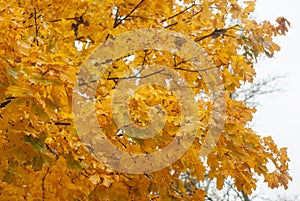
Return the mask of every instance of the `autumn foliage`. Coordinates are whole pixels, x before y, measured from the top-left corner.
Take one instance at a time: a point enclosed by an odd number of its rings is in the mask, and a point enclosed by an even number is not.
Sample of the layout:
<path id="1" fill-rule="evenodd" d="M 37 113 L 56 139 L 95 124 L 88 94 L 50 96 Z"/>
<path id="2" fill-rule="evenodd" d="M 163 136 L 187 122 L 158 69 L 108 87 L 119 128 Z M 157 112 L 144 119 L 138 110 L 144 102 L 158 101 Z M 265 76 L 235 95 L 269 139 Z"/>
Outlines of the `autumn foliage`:
<path id="1" fill-rule="evenodd" d="M 288 173 L 288 159 L 286 148 L 278 148 L 271 137 L 260 137 L 248 126 L 256 109 L 248 107 L 246 103 L 232 99 L 232 95 L 244 82 L 252 82 L 255 75 L 254 64 L 261 55 L 272 57 L 280 48 L 272 39 L 278 35 L 285 35 L 290 24 L 285 18 L 280 17 L 273 24 L 267 21 L 257 22 L 251 18 L 255 5 L 255 1 L 245 1 L 241 3 L 235 0 L 184 1 L 162 0 L 122 0 L 118 1 L 106 0 L 0 0 L 0 188 L 0 200 L 204 200 L 206 191 L 195 186 L 188 190 L 179 176 L 187 171 L 200 182 L 207 178 L 216 180 L 219 190 L 223 187 L 225 178 L 233 178 L 236 189 L 250 195 L 256 187 L 258 176 L 262 176 L 270 188 L 282 186 L 286 188 L 291 178 Z M 94 158 L 92 146 L 81 144 L 75 125 L 72 110 L 72 96 L 77 74 L 88 55 L 103 42 L 111 39 L 121 33 L 142 28 L 152 28 L 175 31 L 193 40 L 206 51 L 223 79 L 226 99 L 226 119 L 224 127 L 216 146 L 208 155 L 200 160 L 199 154 L 208 129 L 210 112 L 212 104 L 209 100 L 209 91 L 201 75 L 206 72 L 193 71 L 189 62 L 166 51 L 150 50 L 133 52 L 113 62 L 99 83 L 97 93 L 97 117 L 100 125 L 107 136 L 115 145 L 126 151 L 137 153 L 149 153 L 165 146 L 174 138 L 178 129 L 178 116 L 181 112 L 174 96 L 158 86 L 152 86 L 136 92 L 129 105 L 132 119 L 138 126 L 146 126 L 150 123 L 149 108 L 160 102 L 168 114 L 164 131 L 154 138 L 145 140 L 130 139 L 118 133 L 118 129 L 113 122 L 110 104 L 114 89 L 125 74 L 136 66 L 155 63 L 166 66 L 180 73 L 192 87 L 195 94 L 205 93 L 208 98 L 198 98 L 199 115 L 201 119 L 197 136 L 186 154 L 172 165 L 154 173 L 130 174 L 115 171 Z M 266 166 L 271 163 L 275 166 L 271 171 Z M 132 55 L 131 60 L 125 59 Z"/>

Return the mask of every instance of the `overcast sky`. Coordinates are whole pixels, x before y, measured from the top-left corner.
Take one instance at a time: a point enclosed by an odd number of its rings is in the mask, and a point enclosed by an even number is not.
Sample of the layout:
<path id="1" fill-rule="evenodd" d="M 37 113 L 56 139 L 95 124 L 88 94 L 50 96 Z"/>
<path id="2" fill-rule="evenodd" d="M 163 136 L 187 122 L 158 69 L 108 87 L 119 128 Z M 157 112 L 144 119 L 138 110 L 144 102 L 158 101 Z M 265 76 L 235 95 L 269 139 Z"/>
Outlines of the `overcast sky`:
<path id="1" fill-rule="evenodd" d="M 300 2 L 295 0 L 257 0 L 256 12 L 254 16 L 257 20 L 262 20 L 266 19 L 275 22 L 276 18 L 280 16 L 283 16 L 290 21 L 292 27 L 285 37 L 280 37 L 275 40 L 281 47 L 281 51 L 276 53 L 274 59 L 262 59 L 256 66 L 257 73 L 258 77 L 264 77 L 268 75 L 288 75 L 282 83 L 278 83 L 278 86 L 284 89 L 285 93 L 280 93 L 267 97 L 260 98 L 260 105 L 254 119 L 254 129 L 260 134 L 264 136 L 271 135 L 277 144 L 281 147 L 288 147 L 288 153 L 291 159 L 290 168 L 290 173 L 293 178 L 293 182 L 291 182 L 287 191 L 281 189 L 273 192 L 289 195 L 300 194 L 300 133 L 298 127 L 300 123 L 300 54 L 299 48 L 300 42 Z"/>

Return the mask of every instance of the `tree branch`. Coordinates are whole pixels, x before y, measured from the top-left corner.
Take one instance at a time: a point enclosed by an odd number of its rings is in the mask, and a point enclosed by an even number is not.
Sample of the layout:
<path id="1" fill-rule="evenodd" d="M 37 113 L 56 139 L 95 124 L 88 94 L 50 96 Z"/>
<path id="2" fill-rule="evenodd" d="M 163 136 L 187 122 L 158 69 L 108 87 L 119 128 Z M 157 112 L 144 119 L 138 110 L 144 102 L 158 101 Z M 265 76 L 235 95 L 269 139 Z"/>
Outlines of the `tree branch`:
<path id="1" fill-rule="evenodd" d="M 37 29 L 39 29 L 37 23 L 37 12 L 35 6 L 34 8 L 34 19 L 35 33 L 35 38 L 37 46 L 40 45 L 38 43 L 38 39 L 37 38 L 39 34 L 39 30 Z"/>
<path id="2" fill-rule="evenodd" d="M 166 21 L 176 17 L 187 11 L 196 5 L 194 2 L 192 5 L 183 10 L 178 13 L 177 13 L 172 16 L 168 18 L 163 19 L 161 22 L 162 23 Z"/>
<path id="3" fill-rule="evenodd" d="M 118 22 L 114 24 L 114 27 L 112 28 L 115 28 L 119 25 L 129 17 L 130 17 L 133 12 L 138 8 L 140 7 L 140 6 L 144 1 L 145 0 L 141 0 L 128 14 L 124 17 L 120 19 L 118 19 Z"/>
<path id="4" fill-rule="evenodd" d="M 201 9 L 195 13 L 191 15 L 191 16 L 187 18 L 182 20 L 184 22 L 188 22 L 188 20 L 189 20 L 198 14 L 203 11 L 203 8 L 200 4 L 201 8 Z M 186 10 L 191 8 L 188 8 L 183 11 L 180 11 L 182 12 L 176 14 L 172 16 L 167 19 L 162 20 L 161 23 L 165 22 L 167 20 L 177 16 L 180 14 L 183 14 L 181 13 L 188 11 Z M 175 22 L 164 27 L 164 28 L 168 28 L 172 26 L 174 26 L 178 24 L 178 21 Z M 189 6 L 191 7 L 197 5 L 195 4 L 191 5 L 193 6 Z"/>
<path id="5" fill-rule="evenodd" d="M 49 167 L 47 167 L 47 170 L 45 174 L 42 179 L 42 200 L 44 201 L 45 199 L 45 181 L 46 177 L 49 172 L 50 168 L 49 170 Z"/>
<path id="6" fill-rule="evenodd" d="M 198 42 L 205 39 L 209 37 L 212 37 L 213 39 L 217 38 L 222 35 L 229 36 L 231 35 L 226 34 L 227 31 L 232 29 L 236 29 L 234 28 L 240 25 L 235 25 L 233 26 L 228 28 L 222 29 L 217 29 L 215 30 L 211 33 L 207 35 L 199 37 L 193 40 L 196 42 Z"/>
<path id="7" fill-rule="evenodd" d="M 190 72 L 204 72 L 209 70 L 214 69 L 220 68 L 220 66 L 213 66 L 215 67 L 210 67 L 205 69 L 195 70 L 190 69 L 186 69 L 178 67 L 177 67 L 173 69 L 180 70 Z"/>
<path id="8" fill-rule="evenodd" d="M 122 77 L 118 78 L 120 77 L 107 78 L 107 80 L 112 80 L 127 79 L 141 79 L 149 77 L 153 75 L 158 74 L 164 71 L 164 69 L 161 69 L 161 70 L 148 74 L 144 76 L 139 77 L 138 74 L 139 76 L 139 72 L 132 76 L 124 77 Z"/>
<path id="9" fill-rule="evenodd" d="M 0 108 L 3 108 L 11 102 L 11 101 L 12 100 L 9 99 L 5 100 L 5 101 L 0 103 Z"/>
<path id="10" fill-rule="evenodd" d="M 0 102 L 0 108 L 4 108 L 6 106 L 10 103 L 12 99 L 15 99 L 17 97 L 10 97 L 6 98 L 6 100 L 2 102 Z"/>
<path id="11" fill-rule="evenodd" d="M 71 124 L 72 123 L 65 122 L 55 122 L 55 125 L 57 125 L 70 126 Z"/>
<path id="12" fill-rule="evenodd" d="M 241 191 L 244 201 L 250 201 L 249 196 L 246 194 L 245 194 L 243 190 Z"/>

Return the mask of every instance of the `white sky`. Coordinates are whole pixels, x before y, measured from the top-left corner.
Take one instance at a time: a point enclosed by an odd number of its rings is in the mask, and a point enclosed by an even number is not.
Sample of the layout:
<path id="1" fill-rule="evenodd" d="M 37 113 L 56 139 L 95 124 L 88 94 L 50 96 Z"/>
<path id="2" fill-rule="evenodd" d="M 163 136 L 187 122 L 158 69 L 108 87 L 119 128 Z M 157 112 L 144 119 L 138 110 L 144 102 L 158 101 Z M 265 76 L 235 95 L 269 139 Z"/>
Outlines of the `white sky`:
<path id="1" fill-rule="evenodd" d="M 276 18 L 280 16 L 283 16 L 290 21 L 292 27 L 288 32 L 286 37 L 280 37 L 275 40 L 281 47 L 281 51 L 276 53 L 274 59 L 262 59 L 256 66 L 258 77 L 264 77 L 270 74 L 277 75 L 287 75 L 286 79 L 281 83 L 277 84 L 286 91 L 283 93 L 278 93 L 269 97 L 262 97 L 260 100 L 260 105 L 254 119 L 254 129 L 260 134 L 264 136 L 271 135 L 277 144 L 281 147 L 288 147 L 288 154 L 291 159 L 290 166 L 290 173 L 293 178 L 293 182 L 291 182 L 287 191 L 281 189 L 274 191 L 266 191 L 267 194 L 274 194 L 276 193 L 290 195 L 300 194 L 300 133 L 298 127 L 300 124 L 300 60 L 299 50 L 300 40 L 300 1 L 292 0 L 257 0 L 256 12 L 254 16 L 256 20 L 262 20 L 266 19 L 275 22 Z"/>

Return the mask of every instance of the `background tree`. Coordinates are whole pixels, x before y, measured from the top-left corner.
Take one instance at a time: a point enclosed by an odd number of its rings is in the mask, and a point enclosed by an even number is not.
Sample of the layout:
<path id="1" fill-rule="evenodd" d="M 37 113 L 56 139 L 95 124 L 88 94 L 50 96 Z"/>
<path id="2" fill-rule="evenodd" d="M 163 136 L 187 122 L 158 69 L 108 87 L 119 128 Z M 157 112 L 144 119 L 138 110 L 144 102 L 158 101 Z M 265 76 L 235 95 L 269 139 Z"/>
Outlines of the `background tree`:
<path id="1" fill-rule="evenodd" d="M 260 137 L 248 125 L 255 110 L 242 101 L 234 100 L 231 96 L 245 81 L 252 82 L 255 75 L 253 65 L 258 57 L 263 54 L 271 57 L 281 48 L 271 40 L 278 35 L 285 35 L 289 22 L 280 16 L 274 24 L 266 21 L 260 23 L 248 18 L 254 10 L 255 1 L 182 1 L 176 2 L 168 0 L 154 1 L 142 0 L 110 1 L 92 0 L 76 1 L 47 0 L 43 1 L 0 0 L 0 7 L 0 138 L 0 196 L 2 200 L 145 200 L 204 200 L 206 195 L 205 189 L 189 185 L 184 179 L 184 174 L 190 174 L 195 181 L 202 181 L 206 178 L 215 179 L 217 188 L 221 190 L 227 177 L 231 177 L 236 190 L 250 195 L 256 187 L 257 175 L 263 176 L 270 187 L 286 186 L 291 178 L 288 173 L 288 160 L 286 148 L 278 148 L 271 137 Z M 204 160 L 199 160 L 199 151 L 207 132 L 211 102 L 206 99 L 198 99 L 199 112 L 202 116 L 200 130 L 194 142 L 186 154 L 173 165 L 155 173 L 132 175 L 118 172 L 106 167 L 94 158 L 92 149 L 86 149 L 79 140 L 73 121 L 72 108 L 72 92 L 76 77 L 82 63 L 95 47 L 121 33 L 140 28 L 156 28 L 176 31 L 194 40 L 207 52 L 222 75 L 226 92 L 226 120 L 223 131 L 216 146 Z M 196 72 L 189 63 L 168 52 L 149 50 L 133 53 L 113 62 L 97 91 L 97 117 L 108 138 L 121 148 L 128 147 L 127 151 L 142 153 L 154 151 L 166 145 L 174 135 L 178 113 L 169 114 L 169 123 L 163 138 L 159 136 L 152 141 L 156 146 L 149 141 L 143 142 L 133 139 L 129 139 L 124 135 L 114 135 L 119 131 L 112 122 L 112 114 L 109 104 L 114 88 L 123 77 L 124 72 L 131 71 L 135 66 L 155 63 L 164 65 L 179 72 L 193 88 L 194 92 L 209 95 L 206 85 L 201 77 L 205 72 Z M 146 111 L 151 106 L 150 102 L 156 97 L 165 100 L 165 93 L 160 89 L 155 89 L 153 98 L 149 100 L 141 94 L 138 103 L 139 109 L 129 106 L 136 123 L 148 121 Z M 275 171 L 268 171 L 267 163 L 272 163 L 275 167 Z M 134 60 L 126 60 L 127 56 L 133 56 Z M 175 103 L 169 111 L 178 107 Z"/>
<path id="2" fill-rule="evenodd" d="M 233 94 L 232 97 L 233 99 L 240 100 L 246 102 L 248 106 L 255 107 L 259 106 L 259 97 L 262 96 L 268 95 L 269 96 L 275 95 L 277 93 L 284 93 L 285 90 L 283 86 L 284 80 L 287 77 L 284 75 L 269 75 L 267 76 L 262 78 L 258 78 L 254 79 L 253 83 L 246 83 Z"/>
<path id="3" fill-rule="evenodd" d="M 234 185 L 234 181 L 231 177 L 224 180 L 224 185 L 222 189 L 217 189 L 216 181 L 208 178 L 206 173 L 204 181 L 199 181 L 194 177 L 188 171 L 182 175 L 182 180 L 183 180 L 188 191 L 191 191 L 192 188 L 200 189 L 204 189 L 206 193 L 205 199 L 207 200 L 224 201 L 239 200 L 243 201 L 260 199 L 263 200 L 274 200 L 275 196 L 271 198 L 270 196 L 263 193 L 259 191 L 260 187 L 258 186 L 258 191 L 253 194 L 249 195 L 246 194 L 242 191 L 238 191 Z M 284 92 L 282 85 L 286 76 L 284 75 L 269 75 L 269 76 L 257 79 L 255 77 L 252 83 L 246 83 L 243 85 L 231 95 L 231 99 L 238 100 L 245 102 L 248 106 L 253 107 L 257 107 L 259 104 L 259 98 L 262 96 L 272 96 L 278 93 Z M 276 194 L 277 200 L 298 200 L 298 196 L 289 196 L 285 195 L 278 198 L 279 195 Z M 249 125 L 253 125 L 253 122 L 249 122 Z"/>

